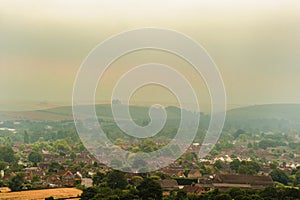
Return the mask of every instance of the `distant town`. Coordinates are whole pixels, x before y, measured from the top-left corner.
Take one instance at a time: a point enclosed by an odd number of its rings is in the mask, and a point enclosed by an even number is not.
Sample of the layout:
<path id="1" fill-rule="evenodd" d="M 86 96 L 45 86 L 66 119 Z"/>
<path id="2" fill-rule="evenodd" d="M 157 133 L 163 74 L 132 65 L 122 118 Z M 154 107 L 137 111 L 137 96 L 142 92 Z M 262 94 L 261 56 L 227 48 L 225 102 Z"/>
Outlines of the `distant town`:
<path id="1" fill-rule="evenodd" d="M 0 199 L 9 199 L 11 195 L 27 194 L 24 192 L 50 191 L 39 199 L 67 199 L 71 198 L 92 199 L 206 199 L 214 198 L 219 199 L 268 199 L 272 194 L 274 199 L 280 199 L 278 195 L 284 195 L 292 199 L 300 198 L 300 162 L 299 147 L 300 141 L 299 132 L 295 130 L 284 131 L 279 129 L 273 132 L 244 128 L 233 128 L 233 124 L 226 125 L 221 137 L 211 152 L 202 159 L 199 155 L 201 144 L 201 135 L 197 137 L 184 154 L 169 166 L 153 172 L 143 173 L 138 170 L 147 167 L 143 161 L 135 161 L 137 173 L 128 173 L 113 169 L 107 166 L 99 160 L 90 152 L 86 150 L 77 134 L 72 120 L 48 120 L 17 119 L 0 122 L 0 162 L 1 178 Z M 166 127 L 163 131 L 167 136 L 165 137 L 143 139 L 139 142 L 135 141 L 130 142 L 123 134 L 111 125 L 111 119 L 98 120 L 103 126 L 111 130 L 109 137 L 113 140 L 116 146 L 125 150 L 150 152 L 157 149 L 168 141 L 168 133 L 177 130 Z M 116 158 L 111 161 L 110 165 L 122 169 L 122 160 Z M 63 191 L 55 192 L 56 188 Z M 272 123 L 269 123 L 270 129 L 272 129 Z"/>

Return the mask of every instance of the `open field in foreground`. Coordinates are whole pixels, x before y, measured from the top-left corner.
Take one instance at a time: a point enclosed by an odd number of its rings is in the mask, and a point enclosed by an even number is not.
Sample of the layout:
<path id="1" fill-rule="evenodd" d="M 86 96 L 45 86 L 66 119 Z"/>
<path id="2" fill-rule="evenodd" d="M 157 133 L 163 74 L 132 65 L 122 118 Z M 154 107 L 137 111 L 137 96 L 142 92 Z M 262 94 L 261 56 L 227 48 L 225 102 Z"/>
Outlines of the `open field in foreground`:
<path id="1" fill-rule="evenodd" d="M 34 190 L 27 191 L 15 192 L 0 193 L 0 199 L 3 200 L 20 200 L 18 199 L 27 200 L 43 200 L 47 197 L 53 196 L 55 199 L 60 198 L 65 198 L 76 197 L 81 195 L 82 191 L 75 188 L 58 188 L 54 189 Z"/>

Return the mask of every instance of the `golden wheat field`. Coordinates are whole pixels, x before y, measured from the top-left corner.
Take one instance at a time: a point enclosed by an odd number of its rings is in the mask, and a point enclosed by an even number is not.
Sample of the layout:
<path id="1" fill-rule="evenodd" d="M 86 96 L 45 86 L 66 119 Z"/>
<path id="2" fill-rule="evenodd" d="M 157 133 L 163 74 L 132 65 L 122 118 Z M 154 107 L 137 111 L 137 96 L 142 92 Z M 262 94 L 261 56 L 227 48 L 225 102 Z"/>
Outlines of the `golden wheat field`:
<path id="1" fill-rule="evenodd" d="M 19 199 L 26 200 L 43 200 L 47 197 L 53 196 L 55 199 L 60 198 L 65 198 L 76 197 L 81 195 L 82 191 L 75 188 L 57 188 L 55 189 L 33 190 L 28 191 L 14 192 L 5 192 L 1 191 L 0 194 L 0 199 L 3 200 L 21 200 Z"/>

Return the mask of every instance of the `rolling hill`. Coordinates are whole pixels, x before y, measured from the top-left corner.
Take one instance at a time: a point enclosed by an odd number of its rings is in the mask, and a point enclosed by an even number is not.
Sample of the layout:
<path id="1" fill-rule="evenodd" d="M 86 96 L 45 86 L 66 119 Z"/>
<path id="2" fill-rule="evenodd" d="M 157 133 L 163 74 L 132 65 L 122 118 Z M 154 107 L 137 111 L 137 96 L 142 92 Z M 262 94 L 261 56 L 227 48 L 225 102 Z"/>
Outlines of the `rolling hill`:
<path id="1" fill-rule="evenodd" d="M 230 128 L 230 127 L 237 128 L 254 128 L 270 130 L 283 129 L 300 129 L 300 104 L 269 104 L 267 105 L 257 105 L 233 109 L 227 111 L 225 127 Z M 47 120 L 71 120 L 73 119 L 71 106 L 65 106 L 63 107 L 59 107 L 47 109 L 31 111 L 21 111 L 17 112 L 1 111 L 0 114 L 0 120 L 36 120 L 40 121 Z M 131 115 L 134 119 L 141 120 L 145 120 L 149 119 L 148 112 L 149 107 L 141 106 L 130 106 Z M 112 119 L 112 115 L 110 105 L 106 104 L 96 105 L 96 111 L 99 118 L 106 119 Z M 168 119 L 180 119 L 180 109 L 176 107 L 166 107 Z"/>
<path id="2" fill-rule="evenodd" d="M 45 120 L 57 120 L 55 121 L 64 120 L 72 120 L 73 118 L 72 110 L 72 106 L 64 106 L 60 107 L 39 110 L 27 111 L 0 111 L 0 120 L 36 120 L 40 121 Z M 141 106 L 130 106 L 130 113 L 133 119 L 149 119 L 148 113 L 149 107 Z M 99 118 L 106 119 L 112 119 L 111 105 L 105 104 L 99 104 L 95 106 L 97 115 Z M 180 109 L 176 107 L 167 107 L 166 110 L 169 118 L 175 119 L 179 119 L 180 115 Z"/>
<path id="3" fill-rule="evenodd" d="M 265 105 L 257 105 L 245 107 L 229 110 L 227 113 L 226 126 L 233 126 L 236 128 L 257 128 L 262 129 L 267 131 L 275 130 L 300 129 L 300 104 L 269 104 Z"/>

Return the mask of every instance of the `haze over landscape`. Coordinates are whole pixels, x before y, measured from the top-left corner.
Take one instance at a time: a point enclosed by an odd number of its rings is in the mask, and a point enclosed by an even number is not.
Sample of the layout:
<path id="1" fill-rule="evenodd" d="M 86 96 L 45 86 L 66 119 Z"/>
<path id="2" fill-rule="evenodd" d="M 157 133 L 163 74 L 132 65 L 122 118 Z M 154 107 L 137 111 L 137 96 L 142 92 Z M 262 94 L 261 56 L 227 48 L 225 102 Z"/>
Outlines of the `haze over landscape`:
<path id="1" fill-rule="evenodd" d="M 98 200 L 281 200 L 300 199 L 300 66 L 300 1 L 294 0 L 239 1 L 229 0 L 150 0 L 39 0 L 1 0 L 0 5 L 0 199 L 49 200 L 67 199 Z M 126 52 L 120 58 L 116 55 Z"/>
<path id="2" fill-rule="evenodd" d="M 73 85 L 78 70 L 83 60 L 96 45 L 112 35 L 120 32 L 142 27 L 158 27 L 177 30 L 193 38 L 205 48 L 217 65 L 223 78 L 226 90 L 228 108 L 259 104 L 284 103 L 300 103 L 299 87 L 300 83 L 299 75 L 300 39 L 300 7 L 298 1 L 245 1 L 241 2 L 225 1 L 207 1 L 203 2 L 193 1 L 184 2 L 180 1 L 154 1 L 148 2 L 128 1 L 124 2 L 114 1 L 25 1 L 9 1 L 3 0 L 0 7 L 0 36 L 1 40 L 0 51 L 0 110 L 15 110 L 34 109 L 44 107 L 36 104 L 63 105 L 70 105 L 71 101 Z M 112 87 L 118 78 L 130 68 L 139 64 L 150 62 L 165 63 L 183 73 L 195 88 L 201 105 L 207 110 L 210 100 L 202 78 L 194 75 L 192 67 L 176 56 L 164 52 L 143 50 L 126 55 L 115 62 L 106 73 L 99 85 L 96 98 L 98 103 L 105 103 L 110 102 L 110 96 Z M 174 98 L 164 90 L 156 88 L 159 92 L 153 93 L 150 86 L 137 92 L 132 101 L 147 104 L 159 102 L 175 104 Z"/>

